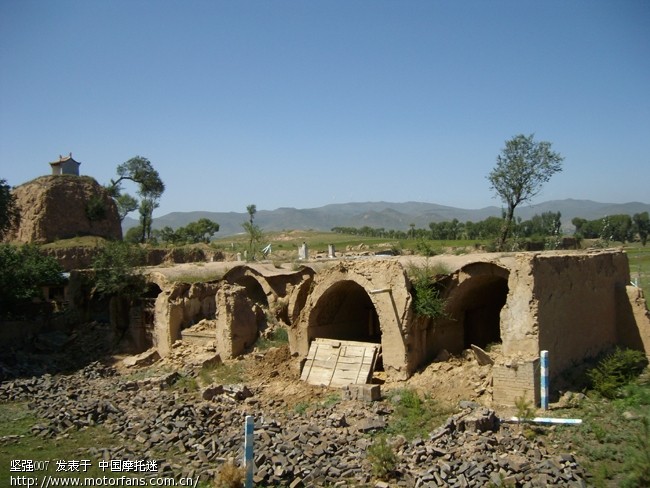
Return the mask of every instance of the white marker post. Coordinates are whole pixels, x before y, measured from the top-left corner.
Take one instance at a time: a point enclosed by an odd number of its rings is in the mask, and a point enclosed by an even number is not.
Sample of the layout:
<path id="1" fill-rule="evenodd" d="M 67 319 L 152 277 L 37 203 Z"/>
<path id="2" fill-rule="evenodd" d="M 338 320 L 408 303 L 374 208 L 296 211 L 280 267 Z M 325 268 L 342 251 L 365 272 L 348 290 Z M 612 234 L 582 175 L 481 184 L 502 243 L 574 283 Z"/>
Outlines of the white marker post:
<path id="1" fill-rule="evenodd" d="M 245 432 L 244 455 L 244 461 L 246 474 L 245 481 L 245 488 L 253 488 L 253 472 L 254 464 L 253 459 L 254 451 L 253 447 L 254 439 L 254 421 L 253 416 L 249 415 L 245 417 Z"/>
<path id="2" fill-rule="evenodd" d="M 541 373 L 540 390 L 541 408 L 548 411 L 548 403 L 549 385 L 548 378 L 548 351 L 544 349 L 541 353 L 540 364 L 541 362 L 541 368 L 540 366 Z"/>

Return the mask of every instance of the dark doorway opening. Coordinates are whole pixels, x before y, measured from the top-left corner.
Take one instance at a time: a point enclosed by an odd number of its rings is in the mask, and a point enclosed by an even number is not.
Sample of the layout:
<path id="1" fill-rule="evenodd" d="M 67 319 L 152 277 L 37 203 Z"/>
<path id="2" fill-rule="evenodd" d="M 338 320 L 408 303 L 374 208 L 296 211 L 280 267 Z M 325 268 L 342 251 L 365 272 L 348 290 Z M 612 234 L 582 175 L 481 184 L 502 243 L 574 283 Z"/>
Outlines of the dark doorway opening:
<path id="1" fill-rule="evenodd" d="M 505 304 L 508 292 L 507 280 L 499 278 L 489 280 L 485 280 L 479 285 L 472 288 L 468 293 L 464 301 L 466 305 L 464 312 L 464 347 L 468 348 L 473 344 L 483 348 L 491 344 L 501 342 L 500 327 L 500 311 Z"/>
<path id="2" fill-rule="evenodd" d="M 374 343 L 381 344 L 382 335 L 379 318 L 374 305 L 367 291 L 360 285 L 353 281 L 340 281 L 332 286 L 328 291 L 321 296 L 310 317 L 309 336 L 310 343 L 314 338 L 324 338 Z M 383 371 L 383 362 L 381 352 L 375 364 L 374 371 Z"/>
<path id="3" fill-rule="evenodd" d="M 155 303 L 158 296 L 162 291 L 160 287 L 154 283 L 149 283 L 145 291 L 135 306 L 131 308 L 130 326 L 133 345 L 137 352 L 141 352 L 153 347 L 153 342 L 155 322 Z"/>
<path id="4" fill-rule="evenodd" d="M 381 332 L 379 319 L 373 303 L 365 289 L 354 281 L 341 281 L 332 286 L 328 291 L 321 296 L 310 317 L 309 336 L 310 340 L 316 337 L 377 343 L 381 344 Z"/>
<path id="5" fill-rule="evenodd" d="M 461 273 L 467 276 L 461 283 L 448 290 L 447 297 L 448 322 L 451 331 L 456 331 L 450 336 L 454 339 L 444 346 L 451 352 L 459 354 L 461 348 L 465 349 L 470 348 L 471 344 L 484 348 L 490 344 L 501 343 L 500 313 L 507 300 L 509 270 L 490 263 L 473 263 L 463 268 Z"/>
<path id="6" fill-rule="evenodd" d="M 246 293 L 249 299 L 262 307 L 267 308 L 269 306 L 267 297 L 262 286 L 257 279 L 250 276 L 245 275 L 237 278 L 234 282 L 236 284 L 246 288 Z"/>

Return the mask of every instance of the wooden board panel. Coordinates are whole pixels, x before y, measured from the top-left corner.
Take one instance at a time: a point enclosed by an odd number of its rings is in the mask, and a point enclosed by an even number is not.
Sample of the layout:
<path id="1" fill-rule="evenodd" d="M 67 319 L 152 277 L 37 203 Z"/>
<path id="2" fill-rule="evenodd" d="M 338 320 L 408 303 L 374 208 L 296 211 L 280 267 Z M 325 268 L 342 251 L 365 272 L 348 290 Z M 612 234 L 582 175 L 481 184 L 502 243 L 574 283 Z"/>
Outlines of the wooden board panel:
<path id="1" fill-rule="evenodd" d="M 351 384 L 367 384 L 371 378 L 381 345 L 374 343 L 370 343 L 317 338 L 311 344 L 300 379 L 314 385 L 341 387 Z"/>

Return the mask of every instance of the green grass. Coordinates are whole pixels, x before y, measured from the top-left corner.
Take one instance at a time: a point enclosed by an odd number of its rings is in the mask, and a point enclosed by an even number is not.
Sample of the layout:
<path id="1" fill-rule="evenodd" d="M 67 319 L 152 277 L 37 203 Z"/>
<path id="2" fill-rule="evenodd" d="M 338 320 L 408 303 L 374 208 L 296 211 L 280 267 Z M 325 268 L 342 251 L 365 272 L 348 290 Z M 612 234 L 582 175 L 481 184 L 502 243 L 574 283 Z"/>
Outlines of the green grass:
<path id="1" fill-rule="evenodd" d="M 268 232 L 264 234 L 264 241 L 272 244 L 273 251 L 271 256 L 274 260 L 277 254 L 283 252 L 295 252 L 297 257 L 297 250 L 303 242 L 307 244 L 310 254 L 324 253 L 328 252 L 328 245 L 334 245 L 337 252 L 344 252 L 348 247 L 356 249 L 363 244 L 363 250 L 374 251 L 392 249 L 402 252 L 415 252 L 421 244 L 421 239 L 394 239 L 378 237 L 368 237 L 310 230 L 300 231 Z M 485 244 L 485 241 L 467 240 L 450 241 L 446 240 L 427 240 L 427 245 L 439 252 L 449 248 L 458 249 L 471 248 L 477 245 Z M 241 251 L 247 244 L 247 238 L 241 234 L 217 239 L 212 242 L 213 247 L 227 251 Z"/>
<path id="2" fill-rule="evenodd" d="M 261 350 L 266 350 L 273 347 L 278 347 L 289 343 L 287 328 L 279 327 L 273 331 L 269 338 L 260 337 L 256 343 L 256 347 Z"/>
<path id="3" fill-rule="evenodd" d="M 450 408 L 435 401 L 427 396 L 421 397 L 415 390 L 409 389 L 391 390 L 390 395 L 391 402 L 395 405 L 395 409 L 391 417 L 386 430 L 386 434 L 399 435 L 403 435 L 408 441 L 418 437 L 425 438 L 433 431 L 445 421 L 452 412 Z"/>
<path id="4" fill-rule="evenodd" d="M 94 248 L 103 246 L 107 242 L 105 238 L 94 236 L 82 236 L 73 238 L 58 240 L 51 243 L 45 244 L 41 247 L 44 249 L 64 249 L 74 247 L 87 247 Z"/>
<path id="5" fill-rule="evenodd" d="M 208 385 L 212 383 L 233 384 L 237 384 L 245 382 L 245 374 L 246 372 L 243 363 L 237 362 L 232 363 L 222 363 L 214 365 L 203 366 L 199 372 L 199 377 L 203 385 Z"/>
<path id="6" fill-rule="evenodd" d="M 80 430 L 72 430 L 55 438 L 40 437 L 31 432 L 31 427 L 37 424 L 46 422 L 34 415 L 27 403 L 2 403 L 0 407 L 0 439 L 7 439 L 0 443 L 0 486 L 6 487 L 10 486 L 10 476 L 42 476 L 46 474 L 57 476 L 74 476 L 75 473 L 56 473 L 56 461 L 78 461 L 82 459 L 89 459 L 89 455 L 83 452 L 90 447 L 118 447 L 123 443 L 114 437 L 100 425 Z M 11 460 L 50 461 L 47 471 L 29 473 L 10 473 Z M 92 464 L 87 472 L 77 473 L 75 477 L 93 477 L 110 476 L 110 473 L 101 471 L 97 464 L 98 460 L 90 459 Z"/>
<path id="7" fill-rule="evenodd" d="M 321 409 L 326 409 L 332 407 L 337 404 L 341 401 L 341 395 L 338 393 L 330 393 L 324 398 L 320 401 L 315 401 L 311 402 L 307 401 L 302 401 L 298 403 L 293 407 L 293 411 L 299 415 L 304 416 L 308 413 L 312 413 Z"/>
<path id="8" fill-rule="evenodd" d="M 650 291 L 650 245 L 642 246 L 638 243 L 626 245 L 625 250 L 628 256 L 630 271 L 630 276 L 632 281 L 637 280 L 640 287 L 647 291 Z"/>
<path id="9" fill-rule="evenodd" d="M 576 408 L 553 411 L 553 417 L 581 418 L 583 422 L 580 426 L 561 426 L 546 429 L 548 440 L 544 443 L 561 446 L 564 451 L 575 452 L 578 461 L 592 477 L 588 482 L 589 486 L 602 487 L 649 486 L 645 484 L 638 484 L 634 477 L 650 470 L 650 430 L 646 427 L 650 419 L 650 370 L 646 369 L 645 373 L 620 390 L 618 397 L 611 401 L 594 392 L 588 392 L 587 398 Z"/>
<path id="10" fill-rule="evenodd" d="M 37 418 L 26 402 L 0 403 L 0 487 L 11 487 L 11 476 L 39 477 L 39 483 L 46 475 L 64 478 L 119 478 L 124 476 L 142 479 L 143 474 L 102 470 L 99 466 L 100 459 L 95 459 L 86 452 L 90 447 L 99 449 L 118 448 L 124 445 L 124 440 L 110 433 L 103 426 L 95 426 L 78 430 L 73 429 L 54 438 L 36 436 L 31 430 L 32 426 L 39 424 L 46 425 L 48 420 Z M 11 462 L 15 460 L 50 461 L 46 470 L 30 472 L 10 472 Z M 75 472 L 71 471 L 57 471 L 57 461 L 62 461 L 66 464 L 87 459 L 91 463 L 86 471 Z M 144 461 L 155 460 L 167 457 L 170 453 L 152 451 Z M 212 488 L 212 483 L 200 482 L 197 488 Z M 112 486 L 109 479 L 107 486 Z M 173 453 L 180 457 L 181 453 Z"/>
<path id="11" fill-rule="evenodd" d="M 191 376 L 187 375 L 181 375 L 179 379 L 172 384 L 172 390 L 176 391 L 191 392 L 195 392 L 199 390 L 199 385 L 197 379 Z"/>

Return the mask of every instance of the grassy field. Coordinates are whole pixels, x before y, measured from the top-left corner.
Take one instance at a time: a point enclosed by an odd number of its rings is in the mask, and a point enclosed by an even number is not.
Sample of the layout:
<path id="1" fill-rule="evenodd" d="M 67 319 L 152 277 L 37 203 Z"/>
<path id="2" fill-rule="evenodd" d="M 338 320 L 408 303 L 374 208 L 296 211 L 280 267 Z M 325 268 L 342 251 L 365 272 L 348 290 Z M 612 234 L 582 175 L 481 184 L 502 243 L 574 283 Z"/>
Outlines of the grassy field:
<path id="1" fill-rule="evenodd" d="M 366 250 L 370 251 L 393 250 L 399 253 L 409 253 L 421 251 L 424 246 L 432 250 L 436 253 L 453 252 L 456 248 L 464 252 L 478 245 L 484 245 L 485 241 L 465 240 L 446 241 L 440 240 L 394 239 L 375 237 L 368 237 L 317 231 L 288 231 L 284 232 L 266 232 L 261 246 L 272 245 L 272 253 L 269 259 L 287 253 L 294 253 L 297 258 L 297 250 L 303 243 L 307 244 L 310 254 L 326 253 L 329 245 L 334 245 L 337 252 L 342 252 L 348 249 L 355 250 Z M 245 249 L 247 245 L 247 236 L 240 234 L 239 235 L 226 237 L 213 240 L 211 246 L 225 251 L 236 252 Z"/>
<path id="2" fill-rule="evenodd" d="M 58 476 L 66 476 L 57 470 L 57 461 L 72 461 L 84 459 L 88 456 L 80 454 L 80 449 L 84 450 L 93 447 L 119 446 L 121 442 L 100 426 L 79 430 L 72 430 L 57 438 L 39 437 L 32 432 L 31 427 L 43 421 L 34 415 L 26 402 L 0 403 L 0 486 L 9 487 L 11 474 L 15 476 L 25 475 L 30 477 L 47 475 Z M 17 460 L 50 461 L 47 469 L 39 472 L 11 473 L 10 469 L 11 462 Z M 107 475 L 99 469 L 94 459 L 92 465 L 86 473 L 80 473 L 77 477 L 99 477 Z"/>
<path id="3" fill-rule="evenodd" d="M 637 282 L 639 286 L 647 292 L 650 291 L 650 245 L 643 247 L 639 243 L 625 246 L 625 249 L 628 255 L 630 270 L 630 274 L 632 282 Z"/>
<path id="4" fill-rule="evenodd" d="M 646 368 L 643 374 L 621 390 L 615 399 L 607 399 L 592 391 L 587 391 L 587 396 L 576 408 L 554 411 L 551 416 L 571 418 L 581 418 L 584 422 L 579 426 L 559 426 L 552 428 L 535 429 L 531 435 L 538 436 L 547 444 L 562 446 L 570 452 L 574 452 L 579 462 L 592 477 L 589 485 L 599 488 L 618 487 L 636 487 L 649 486 L 650 480 L 650 369 Z"/>

